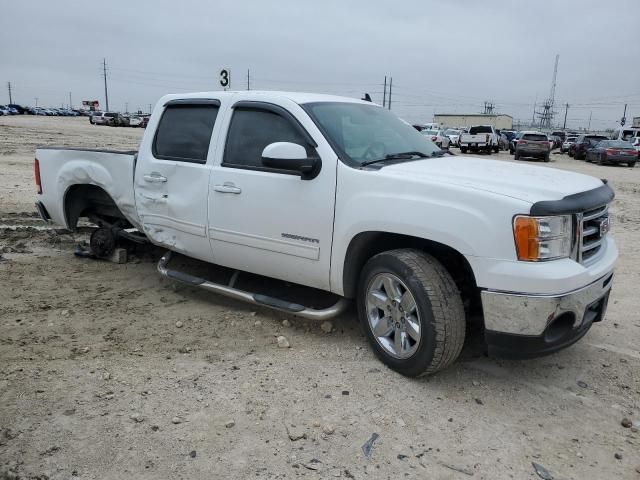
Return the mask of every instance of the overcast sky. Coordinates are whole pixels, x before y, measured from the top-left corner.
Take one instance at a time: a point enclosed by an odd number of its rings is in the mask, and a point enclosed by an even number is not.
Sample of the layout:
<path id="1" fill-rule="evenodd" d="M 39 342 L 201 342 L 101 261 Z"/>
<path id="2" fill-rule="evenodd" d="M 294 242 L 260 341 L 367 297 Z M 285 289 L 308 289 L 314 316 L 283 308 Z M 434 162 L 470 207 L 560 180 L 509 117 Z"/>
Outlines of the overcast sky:
<path id="1" fill-rule="evenodd" d="M 640 115 L 640 8 L 639 0 L 549 0 L 527 1 L 424 0 L 420 1 L 336 0 L 232 0 L 224 2 L 209 0 L 108 0 L 94 1 L 2 0 L 0 38 L 0 103 L 9 103 L 6 82 L 12 82 L 14 103 L 34 105 L 58 106 L 69 103 L 69 91 L 75 107 L 82 99 L 98 99 L 104 108 L 102 59 L 106 57 L 110 110 L 148 110 L 148 105 L 167 93 L 220 89 L 217 76 L 223 66 L 232 70 L 232 89 L 246 89 L 247 68 L 251 70 L 251 88 L 323 92 L 361 97 L 365 91 L 381 104 L 384 75 L 393 76 L 392 110 L 410 122 L 429 122 L 434 113 L 481 113 L 485 99 L 495 102 L 497 111 L 524 120 L 531 119 L 534 103 L 548 98 L 556 53 L 560 55 L 556 92 L 557 123 L 564 118 L 564 103 L 569 102 L 568 127 L 586 126 L 592 113 L 592 128 L 614 128 L 628 102 L 627 118 Z"/>

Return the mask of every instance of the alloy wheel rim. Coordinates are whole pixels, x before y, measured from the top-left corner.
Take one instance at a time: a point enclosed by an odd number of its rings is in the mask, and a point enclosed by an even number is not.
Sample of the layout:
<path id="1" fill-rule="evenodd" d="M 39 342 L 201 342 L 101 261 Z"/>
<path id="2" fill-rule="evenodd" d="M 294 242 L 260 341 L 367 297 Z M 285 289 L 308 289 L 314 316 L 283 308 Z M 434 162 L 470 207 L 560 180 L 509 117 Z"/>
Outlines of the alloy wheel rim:
<path id="1" fill-rule="evenodd" d="M 420 318 L 415 298 L 404 282 L 391 273 L 379 273 L 370 280 L 366 292 L 366 310 L 369 327 L 379 345 L 383 348 L 386 353 L 395 358 L 404 359 L 411 357 L 419 347 L 422 333 Z"/>

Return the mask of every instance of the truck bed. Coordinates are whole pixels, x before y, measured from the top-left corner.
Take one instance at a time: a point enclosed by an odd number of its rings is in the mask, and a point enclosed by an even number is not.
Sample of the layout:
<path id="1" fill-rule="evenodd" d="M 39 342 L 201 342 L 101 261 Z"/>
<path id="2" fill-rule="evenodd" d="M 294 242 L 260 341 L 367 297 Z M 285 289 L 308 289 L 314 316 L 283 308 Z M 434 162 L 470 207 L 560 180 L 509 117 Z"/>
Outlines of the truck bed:
<path id="1" fill-rule="evenodd" d="M 134 179 L 134 171 L 137 155 L 137 151 L 126 151 L 102 149 L 88 149 L 68 147 L 47 147 L 36 149 L 36 159 L 39 164 L 42 192 L 38 200 L 43 205 L 52 221 L 71 229 L 76 227 L 68 221 L 65 209 L 68 194 L 72 188 L 83 186 L 93 186 L 103 190 L 112 199 L 123 216 L 133 225 L 138 228 L 140 223 L 135 208 L 133 183 Z"/>

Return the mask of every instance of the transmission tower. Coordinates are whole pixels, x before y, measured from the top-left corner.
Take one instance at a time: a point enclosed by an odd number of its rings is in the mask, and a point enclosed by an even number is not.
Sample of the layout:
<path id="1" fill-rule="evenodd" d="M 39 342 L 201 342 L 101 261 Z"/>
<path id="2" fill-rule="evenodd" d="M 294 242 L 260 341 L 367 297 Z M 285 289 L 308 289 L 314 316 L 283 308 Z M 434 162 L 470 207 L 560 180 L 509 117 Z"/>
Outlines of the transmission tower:
<path id="1" fill-rule="evenodd" d="M 485 101 L 484 103 L 484 107 L 483 114 L 493 115 L 495 109 L 495 105 L 494 103 L 489 101 Z"/>
<path id="2" fill-rule="evenodd" d="M 555 96 L 556 83 L 559 57 L 559 53 L 556 56 L 549 97 L 543 102 L 541 110 L 536 112 L 539 118 L 539 125 L 541 129 L 552 129 L 553 118 L 556 113 L 553 109 L 554 108 Z"/>

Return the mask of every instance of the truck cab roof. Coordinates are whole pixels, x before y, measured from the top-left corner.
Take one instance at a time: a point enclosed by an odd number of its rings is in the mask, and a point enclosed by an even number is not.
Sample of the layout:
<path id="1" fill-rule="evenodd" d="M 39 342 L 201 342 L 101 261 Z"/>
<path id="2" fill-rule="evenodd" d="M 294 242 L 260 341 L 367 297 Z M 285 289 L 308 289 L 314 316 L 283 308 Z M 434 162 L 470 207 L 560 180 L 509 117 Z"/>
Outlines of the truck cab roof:
<path id="1" fill-rule="evenodd" d="M 243 100 L 266 101 L 278 99 L 282 100 L 286 99 L 298 104 L 302 104 L 322 102 L 342 102 L 359 103 L 371 105 L 373 103 L 353 98 L 324 94 L 309 93 L 303 92 L 269 91 L 262 91 L 253 90 L 249 91 L 217 91 L 201 92 L 182 94 L 169 94 L 164 96 L 160 100 L 163 104 L 169 101 L 186 99 L 233 98 L 237 100 Z"/>

